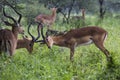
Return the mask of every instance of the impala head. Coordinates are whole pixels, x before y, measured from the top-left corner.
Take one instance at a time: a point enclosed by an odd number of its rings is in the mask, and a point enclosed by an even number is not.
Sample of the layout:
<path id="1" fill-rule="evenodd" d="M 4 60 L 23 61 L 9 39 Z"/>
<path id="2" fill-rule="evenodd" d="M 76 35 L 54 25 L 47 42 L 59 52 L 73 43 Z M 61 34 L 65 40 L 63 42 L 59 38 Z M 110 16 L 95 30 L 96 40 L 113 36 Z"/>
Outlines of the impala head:
<path id="1" fill-rule="evenodd" d="M 31 39 L 26 36 L 23 36 L 23 41 L 27 42 L 26 43 L 25 46 L 26 44 L 26 48 L 29 53 L 32 53 L 33 49 L 34 43 Z"/>
<path id="2" fill-rule="evenodd" d="M 48 30 L 48 32 L 45 32 L 50 34 L 46 34 L 46 38 L 43 34 L 43 28 L 41 28 L 41 33 L 43 40 L 44 38 L 44 44 L 45 42 L 49 49 L 50 47 L 50 50 L 55 42 L 54 39 L 58 36 L 60 36 L 66 34 L 66 31 L 61 32 L 61 31 Z M 52 35 L 52 36 L 51 37 L 51 35 Z"/>
<path id="3" fill-rule="evenodd" d="M 45 38 L 45 42 L 49 49 L 50 48 L 51 49 L 54 43 L 53 38 L 52 40 L 52 36 L 49 36 Z"/>
<path id="4" fill-rule="evenodd" d="M 55 8 L 51 8 L 51 11 L 55 12 L 54 11 L 56 12 L 57 10 L 57 8 L 53 7 Z"/>
<path id="5" fill-rule="evenodd" d="M 38 41 L 43 43 L 41 44 L 45 44 L 49 47 L 47 48 L 51 48 L 53 44 L 53 41 L 51 37 L 47 35 L 49 34 L 46 34 L 46 37 L 44 36 L 43 31 L 43 26 L 44 25 L 40 24 L 37 26 L 41 26 L 41 33 L 43 40 Z"/>
<path id="6" fill-rule="evenodd" d="M 11 23 L 7 21 L 6 22 L 3 18 L 2 21 L 8 26 L 12 26 L 12 30 L 13 32 L 24 33 L 23 27 L 22 29 L 20 22 L 22 17 L 22 16 L 12 5 L 7 2 L 6 6 L 7 5 L 10 6 L 19 16 L 18 20 L 16 20 L 12 17 L 6 14 L 5 9 L 5 5 L 3 8 L 3 13 L 4 17 L 5 17 L 13 21 L 13 23 Z"/>
<path id="7" fill-rule="evenodd" d="M 38 41 L 37 40 L 40 38 L 40 34 L 39 29 L 38 30 L 37 28 L 38 36 L 36 38 L 30 33 L 30 29 L 31 23 L 28 27 L 28 33 L 31 37 L 32 39 L 31 40 L 27 38 L 24 39 L 26 40 L 28 44 L 27 45 L 27 49 L 29 53 L 30 51 L 30 54 L 33 50 L 34 43 Z M 38 27 L 39 28 L 39 24 Z"/>

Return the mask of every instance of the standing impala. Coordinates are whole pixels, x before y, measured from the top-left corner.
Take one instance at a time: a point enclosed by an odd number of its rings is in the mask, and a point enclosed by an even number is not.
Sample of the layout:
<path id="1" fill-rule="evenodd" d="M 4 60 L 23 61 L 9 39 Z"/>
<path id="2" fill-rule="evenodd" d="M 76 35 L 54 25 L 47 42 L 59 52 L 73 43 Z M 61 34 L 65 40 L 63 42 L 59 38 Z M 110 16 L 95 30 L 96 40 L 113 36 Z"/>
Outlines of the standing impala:
<path id="1" fill-rule="evenodd" d="M 85 9 L 82 9 L 81 12 L 82 15 L 80 16 L 72 16 L 72 20 L 76 20 L 74 19 L 79 20 L 85 20 Z"/>
<path id="2" fill-rule="evenodd" d="M 32 39 L 29 39 L 29 38 L 25 36 L 25 38 L 23 35 L 23 39 L 18 39 L 17 45 L 16 49 L 22 48 L 26 48 L 29 53 L 31 53 L 33 50 L 34 43 L 37 42 L 38 38 L 39 40 L 40 34 L 39 29 L 37 29 L 38 31 L 38 35 L 36 39 L 32 34 L 31 34 L 29 30 L 30 28 L 31 23 L 28 27 L 28 34 L 30 35 Z M 38 26 L 38 28 L 39 28 L 39 27 Z"/>
<path id="3" fill-rule="evenodd" d="M 48 30 L 55 21 L 56 19 L 56 14 L 57 8 L 52 8 L 52 14 L 50 15 L 41 14 L 36 17 L 35 20 L 36 22 L 47 25 L 48 28 Z"/>
<path id="4" fill-rule="evenodd" d="M 3 20 L 3 21 L 7 26 L 11 26 L 12 28 L 12 30 L 6 29 L 1 29 L 0 32 L 0 53 L 3 52 L 8 53 L 11 57 L 15 51 L 17 44 L 18 35 L 19 33 L 23 33 L 24 31 L 21 26 L 20 23 L 22 16 L 21 14 L 16 11 L 12 5 L 8 4 L 8 6 L 10 6 L 19 16 L 18 20 L 16 20 L 12 17 L 6 14 L 5 10 L 4 9 L 3 7 L 3 13 L 5 17 L 12 20 L 14 22 L 12 23 L 11 23 L 7 21 Z"/>
<path id="5" fill-rule="evenodd" d="M 60 46 L 62 47 L 66 47 L 70 49 L 70 60 L 74 59 L 73 58 L 74 53 L 75 49 L 75 47 L 77 47 L 79 45 L 87 45 L 93 43 L 106 55 L 107 59 L 111 61 L 112 59 L 110 55 L 108 50 L 104 47 L 104 41 L 107 36 L 107 31 L 106 31 L 103 29 L 99 27 L 93 26 L 90 26 L 86 27 L 77 29 L 73 29 L 62 35 L 54 36 L 50 36 L 44 37 L 44 39 L 48 47 L 51 48 L 53 44 L 54 45 Z M 42 28 L 41 31 L 43 34 Z"/>

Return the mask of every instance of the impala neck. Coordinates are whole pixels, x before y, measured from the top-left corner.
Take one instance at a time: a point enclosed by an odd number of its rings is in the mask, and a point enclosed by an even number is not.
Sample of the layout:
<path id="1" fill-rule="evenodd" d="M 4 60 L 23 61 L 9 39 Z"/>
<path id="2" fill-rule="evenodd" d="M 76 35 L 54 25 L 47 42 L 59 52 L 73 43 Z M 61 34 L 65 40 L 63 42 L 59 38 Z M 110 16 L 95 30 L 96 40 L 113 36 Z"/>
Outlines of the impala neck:
<path id="1" fill-rule="evenodd" d="M 26 48 L 27 46 L 26 45 L 26 41 L 23 40 L 23 39 L 19 39 L 21 40 L 18 40 L 16 49 L 22 48 Z"/>
<path id="2" fill-rule="evenodd" d="M 85 18 L 85 10 L 83 8 L 82 12 L 82 16 L 84 20 Z"/>
<path id="3" fill-rule="evenodd" d="M 56 17 L 56 11 L 55 9 L 52 13 L 52 18 L 55 19 Z"/>
<path id="4" fill-rule="evenodd" d="M 18 36 L 19 32 L 14 28 L 13 27 L 12 31 L 16 39 L 18 38 Z"/>
<path id="5" fill-rule="evenodd" d="M 56 37 L 53 36 L 52 38 L 54 43 L 52 44 L 60 46 L 67 47 L 67 45 L 65 43 L 65 38 L 62 36 L 54 36 Z"/>

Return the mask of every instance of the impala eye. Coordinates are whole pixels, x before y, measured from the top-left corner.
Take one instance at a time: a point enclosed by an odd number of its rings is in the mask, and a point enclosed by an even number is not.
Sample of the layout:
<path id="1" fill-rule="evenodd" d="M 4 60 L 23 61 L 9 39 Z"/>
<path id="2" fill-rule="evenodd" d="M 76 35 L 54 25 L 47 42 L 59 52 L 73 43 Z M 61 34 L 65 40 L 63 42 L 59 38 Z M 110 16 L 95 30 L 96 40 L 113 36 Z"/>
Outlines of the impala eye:
<path id="1" fill-rule="evenodd" d="M 31 42 L 29 45 L 30 46 L 32 46 Z"/>
<path id="2" fill-rule="evenodd" d="M 48 41 L 48 38 L 46 38 L 46 41 Z"/>

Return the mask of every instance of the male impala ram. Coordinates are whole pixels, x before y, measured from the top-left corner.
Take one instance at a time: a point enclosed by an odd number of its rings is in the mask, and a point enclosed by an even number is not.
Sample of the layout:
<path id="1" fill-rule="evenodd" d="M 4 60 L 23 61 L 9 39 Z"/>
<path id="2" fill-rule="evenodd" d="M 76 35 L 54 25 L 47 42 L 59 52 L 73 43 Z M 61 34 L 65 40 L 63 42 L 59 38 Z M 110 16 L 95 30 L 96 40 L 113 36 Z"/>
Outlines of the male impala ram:
<path id="1" fill-rule="evenodd" d="M 12 20 L 14 22 L 12 23 L 11 23 L 7 21 L 3 20 L 3 21 L 7 26 L 11 26 L 12 28 L 12 30 L 6 29 L 1 29 L 0 32 L 0 54 L 1 52 L 5 52 L 10 53 L 8 54 L 12 56 L 16 48 L 17 44 L 18 35 L 19 33 L 23 33 L 24 31 L 21 26 L 20 23 L 22 16 L 22 15 L 15 10 L 14 7 L 9 4 L 8 6 L 9 6 L 19 15 L 19 19 L 17 20 L 16 20 L 12 17 L 6 14 L 5 10 L 4 9 L 3 7 L 3 13 L 5 17 Z"/>
<path id="2" fill-rule="evenodd" d="M 52 8 L 52 14 L 50 15 L 41 14 L 36 17 L 35 20 L 36 22 L 47 25 L 48 29 L 50 29 L 51 25 L 55 22 L 56 16 L 56 14 L 57 8 Z"/>
<path id="3" fill-rule="evenodd" d="M 32 39 L 27 38 L 29 37 L 23 36 L 23 39 L 18 39 L 17 45 L 16 49 L 22 48 L 26 48 L 29 53 L 31 53 L 33 50 L 34 43 L 37 42 L 38 38 L 39 40 L 40 34 L 39 29 L 37 29 L 38 31 L 38 36 L 36 38 L 31 34 L 29 30 L 30 28 L 30 27 L 31 23 L 28 27 L 28 33 L 31 37 Z M 38 28 L 39 28 L 39 27 L 38 26 Z"/>
<path id="4" fill-rule="evenodd" d="M 51 48 L 53 44 L 54 45 L 60 46 L 62 47 L 66 47 L 70 49 L 70 60 L 74 59 L 73 58 L 74 53 L 75 49 L 75 47 L 77 47 L 79 45 L 87 45 L 93 43 L 106 55 L 107 59 L 111 61 L 112 58 L 111 57 L 108 50 L 104 47 L 104 40 L 106 39 L 107 35 L 107 31 L 106 31 L 103 29 L 99 27 L 93 26 L 90 26 L 86 27 L 77 29 L 73 29 L 62 35 L 54 36 L 50 36 L 44 37 L 45 43 L 47 44 L 48 48 Z M 41 31 L 43 33 L 42 28 Z M 41 35 L 45 36 L 43 34 Z"/>

